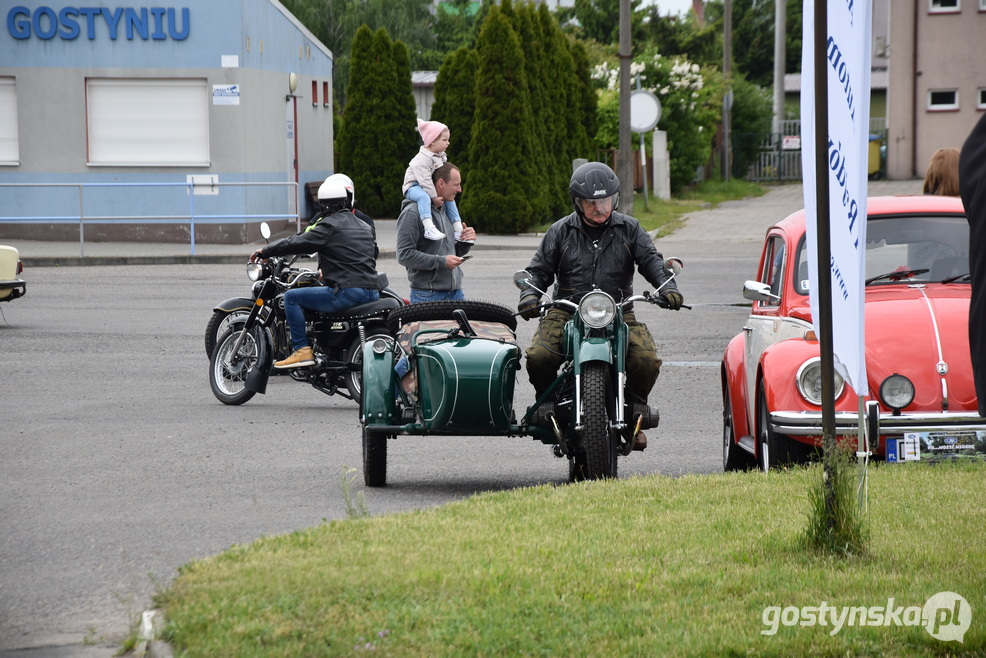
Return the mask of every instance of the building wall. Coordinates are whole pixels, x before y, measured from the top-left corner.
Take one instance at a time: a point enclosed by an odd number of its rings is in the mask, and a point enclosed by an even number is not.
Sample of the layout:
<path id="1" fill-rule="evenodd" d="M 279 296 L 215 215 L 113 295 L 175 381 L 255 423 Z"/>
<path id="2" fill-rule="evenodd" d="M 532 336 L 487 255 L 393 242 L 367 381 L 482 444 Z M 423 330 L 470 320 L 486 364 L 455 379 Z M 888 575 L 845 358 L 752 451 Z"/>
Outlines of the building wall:
<path id="1" fill-rule="evenodd" d="M 197 213 L 227 217 L 203 222 L 200 229 L 220 242 L 253 239 L 259 219 L 231 219 L 232 215 L 307 213 L 304 183 L 322 179 L 334 171 L 331 96 L 324 98 L 323 88 L 332 88 L 332 54 L 275 0 L 186 0 L 172 7 L 176 20 L 170 24 L 167 13 L 149 16 L 146 38 L 120 20 L 114 37 L 105 16 L 78 16 L 79 7 L 52 3 L 31 3 L 29 20 L 6 3 L 0 30 L 0 77 L 13 77 L 16 85 L 20 160 L 16 165 L 0 166 L 0 183 L 185 183 L 188 176 L 212 176 L 221 183 L 289 182 L 294 180 L 294 132 L 298 133 L 298 197 L 285 186 L 219 186 L 218 193 L 194 198 Z M 204 166 L 95 166 L 87 162 L 86 83 L 91 78 L 203 79 L 210 94 L 215 85 L 239 85 L 238 104 L 220 104 L 217 98 L 208 99 L 209 163 Z M 78 192 L 71 188 L 0 188 L 0 231 L 9 236 L 13 231 L 45 234 L 78 231 L 72 223 L 25 222 L 3 224 L 3 217 L 64 217 L 78 214 Z M 188 189 L 170 187 L 87 191 L 86 215 L 168 216 L 188 211 Z M 289 75 L 294 73 L 299 81 L 293 98 L 289 96 Z M 312 100 L 312 81 L 317 87 L 317 104 Z M 63 17 L 53 26 L 50 17 L 61 13 Z M 107 6 L 110 15 L 125 4 Z"/>
<path id="2" fill-rule="evenodd" d="M 977 108 L 977 89 L 986 88 L 986 74 L 982 64 L 986 58 L 986 8 L 980 0 L 960 0 L 958 9 L 949 13 L 934 13 L 929 10 L 932 0 L 895 0 L 890 6 L 890 78 L 888 104 L 888 176 L 893 179 L 922 177 L 932 153 L 939 148 L 960 147 L 983 111 Z M 929 110 L 929 92 L 933 89 L 958 89 L 958 109 L 946 111 Z"/>

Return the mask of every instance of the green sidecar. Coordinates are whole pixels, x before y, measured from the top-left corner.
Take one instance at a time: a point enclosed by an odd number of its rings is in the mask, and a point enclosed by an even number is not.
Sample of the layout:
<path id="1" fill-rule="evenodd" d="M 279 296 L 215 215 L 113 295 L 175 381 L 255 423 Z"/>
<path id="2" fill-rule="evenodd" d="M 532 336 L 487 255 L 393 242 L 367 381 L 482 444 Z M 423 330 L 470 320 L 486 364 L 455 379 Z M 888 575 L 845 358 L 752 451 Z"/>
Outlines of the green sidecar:
<path id="1" fill-rule="evenodd" d="M 557 440 L 551 431 L 543 428 L 518 426 L 513 404 L 515 381 L 520 366 L 522 350 L 515 340 L 516 318 L 511 309 L 496 303 L 469 300 L 465 302 L 433 302 L 416 304 L 396 310 L 387 321 L 393 340 L 376 339 L 365 343 L 363 358 L 363 392 L 362 409 L 364 482 L 368 486 L 386 486 L 387 441 L 401 435 L 484 435 L 511 436 L 534 435 L 550 444 Z"/>

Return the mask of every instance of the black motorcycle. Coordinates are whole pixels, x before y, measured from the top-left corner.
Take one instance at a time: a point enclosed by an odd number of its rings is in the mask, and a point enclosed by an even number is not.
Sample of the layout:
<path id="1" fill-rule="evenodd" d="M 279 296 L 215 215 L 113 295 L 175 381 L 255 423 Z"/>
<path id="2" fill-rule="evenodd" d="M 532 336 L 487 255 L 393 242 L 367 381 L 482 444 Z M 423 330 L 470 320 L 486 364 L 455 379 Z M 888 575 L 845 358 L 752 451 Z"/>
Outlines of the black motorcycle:
<path id="1" fill-rule="evenodd" d="M 248 300 L 250 312 L 230 314 L 225 318 L 226 328 L 216 341 L 210 360 L 210 382 L 213 393 L 223 404 L 236 405 L 245 403 L 257 393 L 264 394 L 274 361 L 290 353 L 290 337 L 284 311 L 284 293 L 291 288 L 321 284 L 316 271 L 293 267 L 294 258 L 272 257 L 263 262 L 247 263 L 248 277 L 255 282 L 254 299 Z M 366 341 L 380 338 L 392 341 L 385 324 L 390 311 L 406 304 L 405 300 L 387 287 L 386 274 L 380 274 L 380 299 L 336 313 L 323 313 L 305 310 L 306 328 L 316 361 L 315 365 L 289 370 L 294 379 L 307 382 L 328 395 L 338 394 L 359 403 L 362 392 L 362 346 Z"/>

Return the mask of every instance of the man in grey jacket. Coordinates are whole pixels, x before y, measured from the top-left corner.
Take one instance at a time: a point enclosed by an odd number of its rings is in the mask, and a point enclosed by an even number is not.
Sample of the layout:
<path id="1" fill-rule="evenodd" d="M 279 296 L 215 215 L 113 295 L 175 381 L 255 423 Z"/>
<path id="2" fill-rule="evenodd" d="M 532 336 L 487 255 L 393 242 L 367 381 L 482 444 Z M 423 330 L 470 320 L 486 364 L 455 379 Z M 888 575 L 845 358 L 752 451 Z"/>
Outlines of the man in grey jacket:
<path id="1" fill-rule="evenodd" d="M 462 290 L 462 272 L 459 267 L 466 260 L 465 256 L 476 238 L 475 229 L 464 225 L 459 240 L 455 240 L 452 224 L 443 207 L 433 206 L 432 210 L 435 227 L 445 234 L 445 238 L 438 240 L 426 239 L 416 203 L 405 199 L 398 219 L 396 248 L 398 262 L 406 268 L 410 285 L 410 302 L 415 303 L 431 301 L 458 301 L 466 299 Z M 434 172 L 433 178 L 438 195 L 444 202 L 453 201 L 461 189 L 461 175 L 458 167 L 447 162 Z"/>

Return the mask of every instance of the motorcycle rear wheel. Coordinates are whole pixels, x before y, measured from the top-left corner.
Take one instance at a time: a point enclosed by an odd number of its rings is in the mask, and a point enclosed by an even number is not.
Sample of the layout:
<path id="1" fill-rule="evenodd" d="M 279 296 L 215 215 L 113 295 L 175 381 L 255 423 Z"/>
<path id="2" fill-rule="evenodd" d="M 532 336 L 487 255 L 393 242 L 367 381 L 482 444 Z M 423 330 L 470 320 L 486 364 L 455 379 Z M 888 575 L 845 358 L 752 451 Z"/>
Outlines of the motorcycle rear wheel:
<path id="1" fill-rule="evenodd" d="M 346 363 L 356 367 L 345 374 L 345 384 L 353 400 L 360 405 L 362 401 L 362 367 L 363 355 L 362 344 L 358 336 L 348 346 L 346 353 Z M 383 326 L 368 327 L 366 342 L 370 343 L 378 338 L 387 341 L 389 349 L 393 348 L 394 339 L 388 334 Z"/>
<path id="2" fill-rule="evenodd" d="M 617 477 L 618 473 L 617 448 L 615 439 L 610 429 L 607 401 L 612 396 L 608 365 L 600 362 L 592 362 L 584 365 L 582 375 L 582 404 L 583 414 L 582 447 L 585 454 L 571 457 L 572 467 L 575 471 L 575 480 L 592 480 Z"/>
<path id="3" fill-rule="evenodd" d="M 210 364 L 210 384 L 215 397 L 226 405 L 240 405 L 254 397 L 255 391 L 246 390 L 245 385 L 247 375 L 251 368 L 261 365 L 267 361 L 267 343 L 259 326 L 247 333 L 236 355 L 233 354 L 233 349 L 241 331 L 227 330 L 218 340 L 217 345 L 212 354 Z"/>

